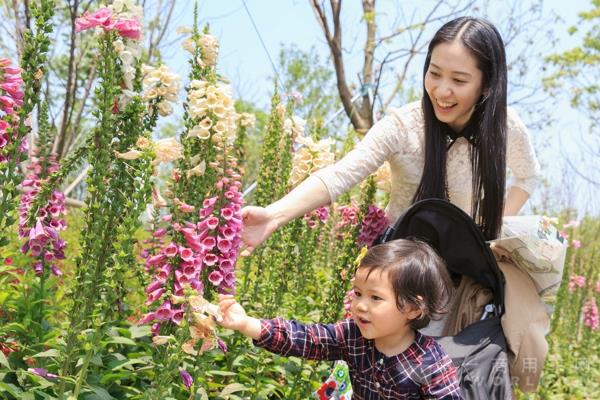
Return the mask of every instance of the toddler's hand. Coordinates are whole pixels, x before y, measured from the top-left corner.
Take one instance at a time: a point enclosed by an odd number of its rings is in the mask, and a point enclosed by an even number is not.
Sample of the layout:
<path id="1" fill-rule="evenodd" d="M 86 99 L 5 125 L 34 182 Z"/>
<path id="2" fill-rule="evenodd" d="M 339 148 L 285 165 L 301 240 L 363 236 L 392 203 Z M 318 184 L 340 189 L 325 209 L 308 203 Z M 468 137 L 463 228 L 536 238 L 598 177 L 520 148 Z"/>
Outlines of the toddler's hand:
<path id="1" fill-rule="evenodd" d="M 234 297 L 230 295 L 219 295 L 219 306 L 222 316 L 222 320 L 217 322 L 222 326 L 228 329 L 239 330 L 243 330 L 247 324 L 248 317 L 243 308 L 240 304 L 238 304 Z"/>

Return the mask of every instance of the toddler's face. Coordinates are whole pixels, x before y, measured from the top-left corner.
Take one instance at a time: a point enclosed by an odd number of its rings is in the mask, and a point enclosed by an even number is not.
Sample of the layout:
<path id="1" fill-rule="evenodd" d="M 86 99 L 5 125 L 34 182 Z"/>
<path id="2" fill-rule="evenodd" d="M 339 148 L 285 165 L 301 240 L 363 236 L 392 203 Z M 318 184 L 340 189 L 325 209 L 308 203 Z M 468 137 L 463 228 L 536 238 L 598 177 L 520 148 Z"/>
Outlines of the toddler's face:
<path id="1" fill-rule="evenodd" d="M 363 336 L 368 339 L 374 339 L 380 342 L 392 342 L 402 337 L 411 329 L 408 324 L 409 320 L 418 317 L 420 310 L 410 309 L 404 312 L 399 310 L 396 303 L 396 297 L 388 273 L 380 270 L 372 271 L 367 279 L 368 268 L 359 268 L 354 279 L 354 295 L 351 306 L 352 315 Z"/>

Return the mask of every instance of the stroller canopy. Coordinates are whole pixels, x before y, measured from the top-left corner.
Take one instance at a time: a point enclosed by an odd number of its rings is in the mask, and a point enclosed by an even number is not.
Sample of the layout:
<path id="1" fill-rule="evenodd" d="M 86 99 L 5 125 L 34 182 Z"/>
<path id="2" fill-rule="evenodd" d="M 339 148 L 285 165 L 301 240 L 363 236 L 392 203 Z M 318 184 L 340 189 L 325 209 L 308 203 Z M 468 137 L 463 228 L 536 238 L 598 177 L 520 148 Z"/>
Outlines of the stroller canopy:
<path id="1" fill-rule="evenodd" d="M 381 243 L 400 238 L 415 238 L 426 242 L 436 249 L 439 255 L 445 260 L 450 273 L 469 276 L 475 281 L 491 289 L 494 296 L 494 303 L 498 306 L 503 305 L 504 285 L 504 279 L 489 246 L 486 242 L 481 231 L 472 218 L 459 208 L 448 202 L 440 199 L 427 199 L 416 203 L 407 210 L 398 220 L 393 227 L 388 229 L 377 242 Z"/>

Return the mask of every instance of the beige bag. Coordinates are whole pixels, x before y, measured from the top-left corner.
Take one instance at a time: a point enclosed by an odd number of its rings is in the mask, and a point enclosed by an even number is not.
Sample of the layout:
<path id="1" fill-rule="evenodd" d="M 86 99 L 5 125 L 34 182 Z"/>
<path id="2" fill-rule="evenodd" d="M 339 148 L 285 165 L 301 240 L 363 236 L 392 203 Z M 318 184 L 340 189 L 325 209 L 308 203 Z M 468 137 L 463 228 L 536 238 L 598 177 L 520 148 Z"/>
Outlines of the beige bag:
<path id="1" fill-rule="evenodd" d="M 567 245 L 550 219 L 543 216 L 534 215 L 530 216 L 516 216 L 504 217 L 501 235 L 499 239 L 490 242 L 492 246 L 502 250 L 502 255 L 508 258 L 519 268 L 531 277 L 542 300 L 547 306 L 553 302 L 561 282 L 565 261 Z"/>

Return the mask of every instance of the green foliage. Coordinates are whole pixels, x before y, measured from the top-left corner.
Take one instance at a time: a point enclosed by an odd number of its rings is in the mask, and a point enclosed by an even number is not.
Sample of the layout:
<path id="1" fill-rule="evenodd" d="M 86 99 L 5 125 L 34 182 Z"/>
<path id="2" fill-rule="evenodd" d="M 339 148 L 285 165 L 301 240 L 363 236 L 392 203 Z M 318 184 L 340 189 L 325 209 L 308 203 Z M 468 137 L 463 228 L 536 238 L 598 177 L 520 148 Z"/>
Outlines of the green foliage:
<path id="1" fill-rule="evenodd" d="M 309 51 L 304 51 L 293 45 L 282 47 L 279 54 L 278 69 L 281 73 L 280 78 L 284 87 L 291 92 L 296 91 L 302 95 L 303 101 L 295 107 L 295 114 L 312 124 L 325 119 L 332 115 L 341 105 L 337 93 L 337 89 L 335 85 L 334 73 L 330 66 L 322 62 L 315 47 L 311 47 Z M 340 127 L 334 126 L 333 131 Z"/>
<path id="2" fill-rule="evenodd" d="M 265 206 L 271 203 L 277 199 L 276 191 L 278 186 L 278 182 L 284 179 L 279 174 L 277 167 L 280 162 L 280 158 L 281 154 L 284 150 L 281 146 L 283 135 L 283 121 L 285 116 L 284 107 L 281 102 L 276 85 L 271 104 L 271 111 L 266 132 L 265 132 L 262 146 L 261 159 L 257 181 L 257 185 L 254 196 L 254 204 L 261 206 Z"/>
<path id="3" fill-rule="evenodd" d="M 581 34 L 581 45 L 561 53 L 552 55 L 547 58 L 548 62 L 558 69 L 544 80 L 545 86 L 551 93 L 558 93 L 566 82 L 569 86 L 569 94 L 572 105 L 588 114 L 592 122 L 596 127 L 600 120 L 600 73 L 600 0 L 591 0 L 591 10 L 579 13 L 580 20 L 577 26 L 571 27 L 568 33 L 572 35 Z"/>

